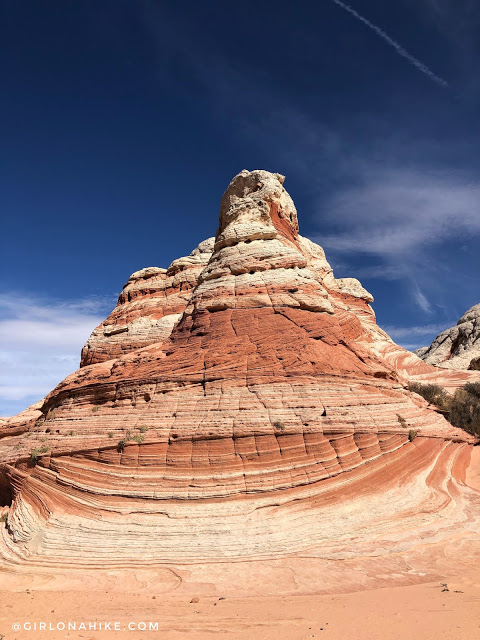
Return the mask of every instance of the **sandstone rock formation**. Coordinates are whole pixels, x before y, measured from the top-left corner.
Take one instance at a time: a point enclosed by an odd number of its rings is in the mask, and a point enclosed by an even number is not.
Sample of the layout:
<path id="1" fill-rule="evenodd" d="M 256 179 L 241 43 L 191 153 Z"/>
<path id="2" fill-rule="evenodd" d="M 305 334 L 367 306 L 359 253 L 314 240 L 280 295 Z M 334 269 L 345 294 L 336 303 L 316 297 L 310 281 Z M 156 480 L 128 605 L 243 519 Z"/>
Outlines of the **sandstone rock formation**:
<path id="1" fill-rule="evenodd" d="M 321 247 L 298 235 L 297 211 L 278 174 L 243 171 L 232 180 L 221 201 L 217 236 L 202 243 L 191 255 L 174 262 L 167 270 L 147 268 L 132 275 L 114 311 L 90 338 L 82 353 L 82 366 L 48 395 L 34 421 L 17 419 L 14 428 L 0 424 L 0 482 L 4 505 L 9 507 L 7 526 L 0 531 L 0 550 L 4 564 L 34 564 L 46 558 L 48 565 L 215 561 L 222 558 L 279 558 L 293 554 L 348 559 L 358 544 L 365 555 L 392 554 L 424 541 L 457 535 L 462 526 L 475 529 L 480 521 L 478 501 L 462 480 L 474 439 L 448 423 L 421 398 L 407 390 L 408 379 L 438 379 L 438 371 L 394 344 L 376 324 L 370 295 L 355 278 L 336 279 Z M 478 374 L 442 372 L 453 387 Z"/>
<path id="2" fill-rule="evenodd" d="M 80 367 L 119 357 L 123 354 L 165 339 L 169 336 L 176 322 L 180 319 L 193 290 L 197 284 L 198 276 L 207 263 L 212 253 L 214 238 L 209 238 L 198 245 L 189 256 L 177 259 L 166 269 L 155 267 L 145 268 L 132 274 L 124 286 L 116 307 L 106 320 L 98 327 L 93 332 L 82 350 Z"/>
<path id="3" fill-rule="evenodd" d="M 442 332 L 437 336 L 429 347 L 423 347 L 415 351 L 416 355 L 429 364 L 442 368 L 460 370 L 479 370 L 480 354 L 480 303 L 470 308 L 460 319 L 455 326 Z"/>

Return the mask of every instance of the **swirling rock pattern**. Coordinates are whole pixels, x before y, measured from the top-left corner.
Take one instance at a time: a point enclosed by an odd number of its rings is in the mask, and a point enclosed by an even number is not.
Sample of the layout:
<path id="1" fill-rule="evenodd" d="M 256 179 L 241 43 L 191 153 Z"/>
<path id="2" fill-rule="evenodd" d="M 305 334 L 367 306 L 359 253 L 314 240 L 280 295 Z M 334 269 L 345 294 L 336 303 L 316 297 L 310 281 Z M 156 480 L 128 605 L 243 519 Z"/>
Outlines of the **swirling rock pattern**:
<path id="1" fill-rule="evenodd" d="M 0 495 L 9 508 L 7 524 L 1 531 L 1 551 L 5 564 L 36 563 L 47 557 L 49 566 L 139 562 L 178 562 L 276 558 L 297 553 L 342 559 L 355 553 L 354 539 L 360 539 L 364 554 L 394 553 L 418 540 L 439 539 L 462 526 L 471 531 L 478 525 L 478 500 L 471 489 L 461 488 L 463 470 L 474 438 L 455 428 L 406 387 L 409 377 L 427 379 L 438 372 L 396 345 L 376 324 L 369 294 L 355 278 L 336 279 L 321 247 L 298 235 L 297 211 L 278 174 L 243 171 L 233 179 L 221 201 L 219 227 L 215 238 L 203 242 L 191 255 L 174 262 L 167 270 L 148 268 L 131 275 L 114 312 L 93 332 L 82 353 L 82 367 L 56 387 L 31 417 L 0 425 Z M 452 387 L 464 378 L 450 377 Z"/>

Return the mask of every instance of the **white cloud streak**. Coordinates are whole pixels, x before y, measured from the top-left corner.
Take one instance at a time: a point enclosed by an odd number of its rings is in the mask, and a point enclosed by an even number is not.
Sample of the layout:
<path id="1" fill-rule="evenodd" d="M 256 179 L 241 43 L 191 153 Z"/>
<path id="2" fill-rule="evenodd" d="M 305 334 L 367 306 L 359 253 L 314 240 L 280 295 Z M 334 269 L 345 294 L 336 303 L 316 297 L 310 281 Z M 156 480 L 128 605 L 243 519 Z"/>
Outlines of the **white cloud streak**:
<path id="1" fill-rule="evenodd" d="M 349 5 L 339 0 L 331 0 L 337 5 L 349 13 L 373 31 L 392 47 L 394 48 L 397 53 L 411 63 L 416 68 L 437 84 L 443 87 L 448 87 L 448 82 L 436 74 L 427 66 L 411 54 L 402 46 L 392 38 L 382 29 L 364 17 Z"/>
<path id="2" fill-rule="evenodd" d="M 396 339 L 411 338 L 420 336 L 421 337 L 426 337 L 430 336 L 435 337 L 450 326 L 453 326 L 448 324 L 432 324 L 408 327 L 382 326 L 382 327 L 392 338 Z"/>
<path id="3" fill-rule="evenodd" d="M 93 298 L 76 301 L 65 301 L 45 299 L 35 299 L 13 292 L 0 295 L 0 383 L 0 415 L 10 415 L 18 412 L 42 398 L 58 384 L 64 377 L 78 368 L 81 348 L 93 329 L 100 323 L 113 305 L 111 298 Z"/>
<path id="4" fill-rule="evenodd" d="M 427 174 L 400 169 L 382 170 L 365 170 L 358 184 L 342 189 L 321 205 L 331 219 L 338 221 L 340 232 L 325 235 L 316 239 L 327 248 L 343 253 L 359 253 L 396 258 L 396 263 L 401 256 L 411 255 L 423 248 L 438 244 L 445 240 L 480 234 L 480 185 L 462 177 L 440 172 Z"/>
<path id="5" fill-rule="evenodd" d="M 413 298 L 418 306 L 426 313 L 430 313 L 432 310 L 432 306 L 427 298 L 420 288 L 417 282 L 413 282 L 413 288 L 412 292 Z"/>

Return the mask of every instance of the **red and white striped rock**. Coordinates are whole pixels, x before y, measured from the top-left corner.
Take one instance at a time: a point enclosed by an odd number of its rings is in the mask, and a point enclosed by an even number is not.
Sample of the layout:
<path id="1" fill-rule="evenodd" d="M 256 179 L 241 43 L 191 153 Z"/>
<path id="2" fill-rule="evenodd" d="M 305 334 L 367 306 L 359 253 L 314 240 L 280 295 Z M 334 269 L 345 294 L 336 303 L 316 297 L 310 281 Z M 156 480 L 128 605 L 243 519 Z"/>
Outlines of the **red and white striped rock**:
<path id="1" fill-rule="evenodd" d="M 209 238 L 198 245 L 190 255 L 176 260 L 166 269 L 155 267 L 145 268 L 132 274 L 124 286 L 116 307 L 104 322 L 94 330 L 82 350 L 80 366 L 98 363 L 118 357 L 123 354 L 162 340 L 169 336 L 175 324 L 180 318 L 197 282 L 198 276 L 210 258 L 213 247 L 213 238 Z"/>
<path id="2" fill-rule="evenodd" d="M 385 544 L 386 553 L 396 553 L 405 543 L 405 526 L 411 538 L 441 535 L 434 528 L 448 516 L 442 535 L 456 535 L 463 522 L 480 521 L 479 505 L 468 492 L 445 486 L 458 457 L 467 458 L 474 438 L 455 428 L 405 387 L 411 372 L 427 377 L 435 371 L 416 358 L 404 367 L 402 352 L 376 324 L 369 293 L 354 279 L 336 280 L 321 248 L 298 235 L 297 212 L 279 174 L 243 171 L 234 178 L 222 199 L 216 241 L 206 241 L 190 256 L 174 262 L 167 271 L 151 268 L 135 273 L 128 282 L 113 313 L 93 334 L 84 350 L 82 368 L 64 380 L 45 400 L 39 417 L 21 433 L 5 433 L 0 443 L 2 485 L 15 495 L 0 549 L 7 563 L 38 562 L 43 556 L 50 563 L 172 561 L 229 558 L 277 557 L 297 552 L 350 557 L 352 540 L 361 530 L 366 554 Z M 170 326 L 152 324 L 170 317 Z M 32 464 L 32 450 L 40 461 Z"/>

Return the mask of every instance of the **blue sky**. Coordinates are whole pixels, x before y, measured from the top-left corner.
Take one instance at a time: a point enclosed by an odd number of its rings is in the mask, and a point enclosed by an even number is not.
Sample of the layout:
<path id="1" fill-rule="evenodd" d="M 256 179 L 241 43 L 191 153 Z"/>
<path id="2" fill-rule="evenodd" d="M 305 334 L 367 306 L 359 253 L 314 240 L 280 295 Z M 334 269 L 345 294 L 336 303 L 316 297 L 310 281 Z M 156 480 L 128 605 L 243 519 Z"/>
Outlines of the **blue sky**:
<path id="1" fill-rule="evenodd" d="M 356 276 L 373 293 L 378 321 L 401 344 L 411 348 L 428 344 L 439 331 L 455 323 L 467 308 L 479 302 L 480 166 L 478 151 L 480 140 L 480 7 L 475 0 L 403 0 L 381 3 L 370 0 L 275 1 L 231 3 L 216 1 L 174 3 L 151 0 L 52 0 L 47 3 L 6 0 L 2 5 L 1 197 L 0 382 L 0 416 L 15 413 L 43 396 L 78 365 L 80 349 L 92 329 L 108 314 L 129 274 L 145 266 L 165 266 L 216 231 L 220 196 L 231 178 L 242 169 L 262 168 L 287 175 L 286 186 L 297 204 L 301 233 L 323 245 L 337 277 Z"/>

